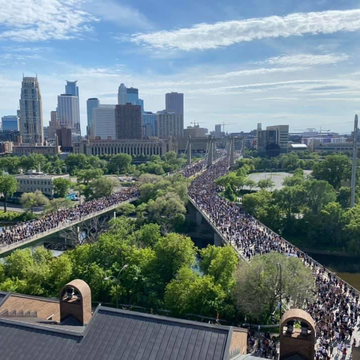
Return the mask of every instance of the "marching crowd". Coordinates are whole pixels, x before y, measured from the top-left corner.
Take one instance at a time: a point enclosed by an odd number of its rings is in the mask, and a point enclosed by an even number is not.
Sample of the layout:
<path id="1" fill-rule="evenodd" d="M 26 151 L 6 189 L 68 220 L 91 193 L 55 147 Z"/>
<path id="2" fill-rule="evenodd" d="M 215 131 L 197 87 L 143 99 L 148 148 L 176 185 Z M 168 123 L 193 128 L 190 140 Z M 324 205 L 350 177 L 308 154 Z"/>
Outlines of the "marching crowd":
<path id="1" fill-rule="evenodd" d="M 137 197 L 139 192 L 137 188 L 133 187 L 96 200 L 89 201 L 69 209 L 61 209 L 37 219 L 25 222 L 19 223 L 13 226 L 3 227 L 2 231 L 0 234 L 0 245 L 9 245 L 16 242 L 25 240 L 40 233 L 60 227 L 76 220 L 80 220 L 90 214 L 98 212 L 127 200 Z"/>
<path id="2" fill-rule="evenodd" d="M 2 228 L 2 232 L 0 234 L 0 245 L 9 245 L 29 238 L 47 231 L 62 227 L 64 225 L 83 218 L 92 213 L 96 213 L 117 204 L 139 196 L 139 191 L 137 187 L 132 187 L 113 194 L 112 195 L 80 204 L 70 209 L 61 209 L 55 212 L 46 215 L 38 219 L 33 220 L 16 224 L 17 225 Z M 204 161 L 200 161 L 185 167 L 182 171 L 183 177 L 190 177 L 201 171 L 204 165 Z"/>
<path id="3" fill-rule="evenodd" d="M 358 330 L 360 310 L 359 293 L 335 275 L 327 270 L 310 257 L 267 228 L 237 205 L 229 202 L 217 194 L 220 190 L 214 181 L 219 177 L 225 175 L 228 170 L 228 160 L 222 159 L 194 180 L 189 190 L 189 195 L 220 231 L 223 235 L 237 250 L 247 262 L 255 255 L 268 253 L 274 251 L 290 256 L 296 256 L 302 259 L 305 265 L 311 268 L 315 277 L 316 289 L 315 300 L 309 302 L 307 310 L 312 316 L 316 323 L 317 345 L 316 357 L 318 360 L 331 358 L 335 356 L 345 357 L 350 354 L 351 345 L 357 345 L 354 333 Z M 264 357 L 273 357 L 267 351 Z"/>

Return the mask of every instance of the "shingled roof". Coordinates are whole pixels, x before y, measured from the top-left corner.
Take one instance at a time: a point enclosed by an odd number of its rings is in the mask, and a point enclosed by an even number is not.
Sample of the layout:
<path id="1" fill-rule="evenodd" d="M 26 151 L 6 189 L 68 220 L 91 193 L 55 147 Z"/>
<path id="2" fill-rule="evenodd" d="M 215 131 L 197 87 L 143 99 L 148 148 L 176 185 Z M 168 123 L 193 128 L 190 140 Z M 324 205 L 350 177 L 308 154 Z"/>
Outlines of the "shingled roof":
<path id="1" fill-rule="evenodd" d="M 70 357 L 78 359 L 97 360 L 126 360 L 130 359 L 145 360 L 168 360 L 172 359 L 195 360 L 227 360 L 232 336 L 232 327 L 219 326 L 141 313 L 98 306 L 89 324 L 80 331 L 72 331 L 71 326 L 53 325 L 49 323 L 35 322 L 25 322 L 15 319 L 0 317 L 0 345 L 2 357 L 7 360 L 30 359 L 37 358 L 47 360 L 58 360 Z"/>

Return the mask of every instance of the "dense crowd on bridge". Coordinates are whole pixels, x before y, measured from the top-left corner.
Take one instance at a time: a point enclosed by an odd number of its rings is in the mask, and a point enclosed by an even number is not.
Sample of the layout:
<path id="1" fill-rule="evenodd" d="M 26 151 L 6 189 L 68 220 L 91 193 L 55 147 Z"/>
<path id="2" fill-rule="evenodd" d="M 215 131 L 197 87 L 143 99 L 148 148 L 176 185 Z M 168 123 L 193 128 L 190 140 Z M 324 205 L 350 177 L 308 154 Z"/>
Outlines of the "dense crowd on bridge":
<path id="1" fill-rule="evenodd" d="M 112 194 L 112 195 L 80 204 L 70 209 L 61 209 L 37 219 L 25 222 L 19 223 L 13 226 L 3 227 L 2 231 L 0 234 L 0 245 L 9 245 L 26 240 L 32 237 L 48 231 L 63 227 L 70 223 L 81 219 L 91 214 L 95 214 L 101 211 L 128 200 L 138 197 L 139 191 L 137 187 L 132 187 L 120 192 Z M 200 161 L 187 166 L 179 172 L 186 177 L 190 177 L 201 171 L 204 165 L 204 161 Z"/>
<path id="2" fill-rule="evenodd" d="M 94 200 L 89 201 L 69 209 L 61 209 L 37 219 L 16 224 L 16 225 L 3 228 L 0 234 L 0 244 L 5 245 L 9 245 L 17 242 L 22 241 L 50 230 L 63 227 L 63 226 L 83 218 L 93 213 L 94 214 L 120 203 L 138 197 L 138 189 L 135 187 L 131 188 L 128 188 L 123 191 L 115 193 L 109 196 Z"/>
<path id="3" fill-rule="evenodd" d="M 232 244 L 244 260 L 248 261 L 255 255 L 264 254 L 274 251 L 290 256 L 296 256 L 302 259 L 305 264 L 311 268 L 315 277 L 316 287 L 315 301 L 309 302 L 307 309 L 316 322 L 317 344 L 317 351 L 316 356 L 317 360 L 333 358 L 337 353 L 340 357 L 349 354 L 351 345 L 356 345 L 355 333 L 358 329 L 360 309 L 359 300 L 359 293 L 335 275 L 327 270 L 310 257 L 289 243 L 274 232 L 267 228 L 237 205 L 229 202 L 218 195 L 220 190 L 214 181 L 228 171 L 228 161 L 224 158 L 194 180 L 189 190 L 189 195 L 197 205 L 206 215 L 227 241 Z M 265 357 L 273 357 L 269 355 Z"/>

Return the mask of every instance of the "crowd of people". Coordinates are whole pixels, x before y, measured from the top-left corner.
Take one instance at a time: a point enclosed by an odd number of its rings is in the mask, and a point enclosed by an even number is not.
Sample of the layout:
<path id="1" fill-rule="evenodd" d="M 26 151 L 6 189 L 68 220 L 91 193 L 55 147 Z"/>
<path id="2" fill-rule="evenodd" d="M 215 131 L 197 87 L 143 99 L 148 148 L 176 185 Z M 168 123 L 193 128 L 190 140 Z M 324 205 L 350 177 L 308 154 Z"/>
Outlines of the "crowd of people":
<path id="1" fill-rule="evenodd" d="M 317 345 L 317 351 L 316 355 L 319 360 L 333 357 L 337 354 L 343 356 L 350 353 L 351 346 L 356 344 L 355 334 L 359 321 L 360 308 L 359 299 L 359 293 L 353 288 L 274 232 L 263 225 L 239 206 L 228 201 L 218 195 L 220 190 L 214 181 L 219 177 L 225 175 L 228 170 L 228 159 L 222 159 L 210 167 L 192 182 L 189 191 L 189 196 L 205 214 L 228 242 L 234 247 L 244 260 L 249 261 L 255 255 L 264 254 L 274 251 L 290 256 L 296 256 L 302 259 L 305 265 L 311 268 L 315 277 L 316 290 L 315 301 L 309 302 L 307 310 L 312 316 L 316 323 Z"/>
<path id="2" fill-rule="evenodd" d="M 40 218 L 25 222 L 19 223 L 15 225 L 7 227 L 3 227 L 0 236 L 0 245 L 9 245 L 32 237 L 50 230 L 63 227 L 65 225 L 81 219 L 93 213 L 96 213 L 112 206 L 139 196 L 139 191 L 136 187 L 132 187 L 120 192 L 115 193 L 109 196 L 83 203 L 69 209 L 60 209 L 55 212 L 46 215 Z"/>
<path id="3" fill-rule="evenodd" d="M 0 236 L 0 245 L 4 246 L 23 241 L 50 230 L 61 228 L 65 225 L 81 219 L 93 213 L 96 213 L 110 207 L 139 196 L 139 191 L 137 187 L 132 187 L 113 194 L 109 196 L 94 200 L 89 201 L 69 209 L 61 209 L 37 219 L 25 222 L 19 223 L 13 226 L 3 227 Z M 204 166 L 204 161 L 199 161 L 185 167 L 181 172 L 184 177 L 191 177 L 202 170 Z"/>

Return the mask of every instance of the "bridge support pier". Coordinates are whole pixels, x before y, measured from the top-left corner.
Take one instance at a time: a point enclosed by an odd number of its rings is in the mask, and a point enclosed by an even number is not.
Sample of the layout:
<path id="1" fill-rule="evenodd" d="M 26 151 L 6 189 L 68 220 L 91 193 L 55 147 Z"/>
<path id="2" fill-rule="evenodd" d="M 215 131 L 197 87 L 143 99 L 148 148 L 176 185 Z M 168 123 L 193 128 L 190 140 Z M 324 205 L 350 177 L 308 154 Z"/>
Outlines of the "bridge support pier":
<path id="1" fill-rule="evenodd" d="M 196 222 L 197 226 L 201 226 L 203 219 L 203 218 L 202 214 L 198 211 L 196 211 Z"/>
<path id="2" fill-rule="evenodd" d="M 221 237 L 216 233 L 218 232 L 214 232 L 214 245 L 219 247 L 222 246 L 223 246 L 223 242 Z"/>

